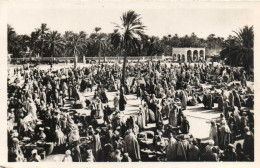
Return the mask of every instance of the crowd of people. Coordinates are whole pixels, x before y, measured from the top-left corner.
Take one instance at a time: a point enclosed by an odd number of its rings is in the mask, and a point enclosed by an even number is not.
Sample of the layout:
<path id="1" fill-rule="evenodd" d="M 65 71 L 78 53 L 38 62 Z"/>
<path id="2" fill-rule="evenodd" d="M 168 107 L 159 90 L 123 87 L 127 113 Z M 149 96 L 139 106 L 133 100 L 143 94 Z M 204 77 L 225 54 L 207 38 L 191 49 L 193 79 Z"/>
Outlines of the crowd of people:
<path id="1" fill-rule="evenodd" d="M 122 69 L 119 63 L 109 64 L 93 64 L 80 68 L 64 67 L 54 70 L 53 66 L 45 70 L 36 67 L 32 68 L 16 67 L 8 71 L 8 158 L 10 162 L 38 162 L 43 161 L 51 155 L 64 154 L 59 161 L 66 162 L 120 162 L 143 161 L 254 161 L 254 115 L 252 111 L 254 104 L 253 90 L 247 86 L 247 74 L 243 69 L 225 66 L 202 63 L 195 64 L 185 63 L 177 65 L 158 61 L 151 61 L 143 63 L 130 63 L 126 65 L 125 79 L 121 81 Z M 207 111 L 213 108 L 219 113 L 219 119 L 210 121 L 210 128 L 209 137 L 206 141 L 195 137 L 190 133 L 190 125 L 187 117 L 184 113 L 188 106 L 195 106 L 202 103 Z M 126 108 L 127 101 L 127 95 L 133 95 L 141 102 L 139 108 L 133 113 L 129 114 Z M 116 97 L 107 96 L 108 92 L 116 92 Z M 108 104 L 112 99 L 113 105 Z"/>

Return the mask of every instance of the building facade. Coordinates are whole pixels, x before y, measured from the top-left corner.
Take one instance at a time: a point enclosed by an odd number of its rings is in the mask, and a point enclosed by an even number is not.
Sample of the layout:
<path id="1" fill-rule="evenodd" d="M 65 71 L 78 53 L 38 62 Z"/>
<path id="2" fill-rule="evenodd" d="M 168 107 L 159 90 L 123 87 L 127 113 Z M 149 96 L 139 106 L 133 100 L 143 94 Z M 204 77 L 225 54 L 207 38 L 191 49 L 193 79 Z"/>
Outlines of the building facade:
<path id="1" fill-rule="evenodd" d="M 174 48 L 173 46 L 172 51 L 172 53 L 173 61 L 184 62 L 194 62 L 205 61 L 205 48 Z"/>

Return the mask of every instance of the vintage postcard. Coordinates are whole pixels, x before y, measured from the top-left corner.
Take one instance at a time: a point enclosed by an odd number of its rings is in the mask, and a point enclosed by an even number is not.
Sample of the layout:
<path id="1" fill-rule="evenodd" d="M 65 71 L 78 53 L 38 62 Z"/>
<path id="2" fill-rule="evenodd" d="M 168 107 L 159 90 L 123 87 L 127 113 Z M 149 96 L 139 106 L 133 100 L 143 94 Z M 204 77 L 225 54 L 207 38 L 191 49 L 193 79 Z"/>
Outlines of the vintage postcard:
<path id="1" fill-rule="evenodd" d="M 1 40 L 0 44 L 1 66 L 1 80 L 0 167 L 53 167 L 57 166 L 68 167 L 122 167 L 126 165 L 132 167 L 155 167 L 159 166 L 174 167 L 192 166 L 199 167 L 213 166 L 217 167 L 238 165 L 239 166 L 256 167 L 258 158 L 259 123 L 257 93 L 259 89 L 258 73 L 259 69 L 259 2 L 205 1 L 86 1 L 6 1 L 0 1 Z"/>

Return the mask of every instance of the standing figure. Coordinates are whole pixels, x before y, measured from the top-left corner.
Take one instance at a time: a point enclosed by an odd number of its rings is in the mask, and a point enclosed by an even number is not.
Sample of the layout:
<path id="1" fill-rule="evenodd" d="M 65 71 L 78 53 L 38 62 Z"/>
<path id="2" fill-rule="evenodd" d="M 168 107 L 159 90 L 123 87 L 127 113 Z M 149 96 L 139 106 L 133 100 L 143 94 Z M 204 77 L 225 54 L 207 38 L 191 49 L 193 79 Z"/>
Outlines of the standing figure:
<path id="1" fill-rule="evenodd" d="M 139 161 L 141 159 L 140 156 L 140 147 L 136 137 L 132 131 L 131 129 L 127 131 L 129 133 L 125 136 L 124 141 L 124 151 L 128 153 L 130 157 L 133 161 Z"/>
<path id="2" fill-rule="evenodd" d="M 119 104 L 119 109 L 120 111 L 124 111 L 125 110 L 125 106 L 127 103 L 126 99 L 123 93 L 120 93 Z"/>
<path id="3" fill-rule="evenodd" d="M 211 126 L 210 131 L 209 138 L 214 141 L 216 146 L 218 145 L 218 131 L 217 126 L 215 121 L 211 121 Z"/>
<path id="4" fill-rule="evenodd" d="M 169 142 L 167 147 L 166 148 L 166 153 L 167 161 L 176 161 L 177 157 L 176 159 L 177 155 L 177 142 L 175 138 L 174 138 L 172 133 L 170 133 L 169 138 Z"/>
<path id="5" fill-rule="evenodd" d="M 230 142 L 230 137 L 231 133 L 230 129 L 225 120 L 222 120 L 221 124 L 222 124 L 220 128 L 220 133 L 219 142 L 219 146 L 221 149 L 225 149 L 228 145 Z"/>
<path id="6" fill-rule="evenodd" d="M 169 125 L 174 126 L 172 127 L 177 127 L 177 118 L 178 110 L 176 105 L 174 105 L 170 112 L 169 119 Z"/>
<path id="7" fill-rule="evenodd" d="M 181 94 L 181 99 L 182 109 L 186 110 L 187 105 L 187 101 L 188 97 L 187 96 L 187 92 L 186 91 L 182 91 Z"/>

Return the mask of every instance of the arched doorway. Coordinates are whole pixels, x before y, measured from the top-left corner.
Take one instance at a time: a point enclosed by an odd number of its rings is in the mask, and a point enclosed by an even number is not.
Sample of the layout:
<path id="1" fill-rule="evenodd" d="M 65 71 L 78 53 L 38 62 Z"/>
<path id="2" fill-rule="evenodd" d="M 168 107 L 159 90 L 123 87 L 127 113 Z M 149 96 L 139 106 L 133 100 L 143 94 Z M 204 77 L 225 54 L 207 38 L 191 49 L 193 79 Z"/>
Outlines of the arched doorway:
<path id="1" fill-rule="evenodd" d="M 198 57 L 198 52 L 199 51 L 195 50 L 193 52 L 193 60 L 194 62 L 197 61 Z"/>
<path id="2" fill-rule="evenodd" d="M 176 61 L 177 57 L 176 59 L 176 54 L 173 54 L 173 61 Z"/>
<path id="3" fill-rule="evenodd" d="M 200 60 L 203 61 L 204 61 L 204 51 L 202 50 L 201 49 L 199 53 L 200 57 Z"/>
<path id="4" fill-rule="evenodd" d="M 181 61 L 181 57 L 179 53 L 177 56 L 177 58 L 178 60 L 176 61 Z"/>
<path id="5" fill-rule="evenodd" d="M 182 54 L 182 61 L 185 62 L 185 56 L 186 55 Z"/>
<path id="6" fill-rule="evenodd" d="M 187 59 L 188 61 L 192 61 L 192 55 L 191 57 L 192 53 L 191 50 L 188 50 L 187 53 Z"/>

